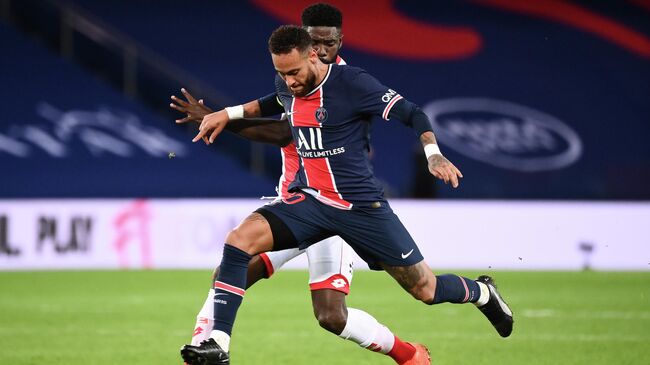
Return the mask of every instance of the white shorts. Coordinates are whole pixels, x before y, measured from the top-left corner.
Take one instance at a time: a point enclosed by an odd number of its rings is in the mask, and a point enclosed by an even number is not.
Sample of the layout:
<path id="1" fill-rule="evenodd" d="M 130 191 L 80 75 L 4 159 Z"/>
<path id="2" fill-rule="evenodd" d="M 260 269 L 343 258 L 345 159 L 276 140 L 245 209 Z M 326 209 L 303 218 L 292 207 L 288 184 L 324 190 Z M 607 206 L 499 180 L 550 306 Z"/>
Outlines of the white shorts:
<path id="1" fill-rule="evenodd" d="M 349 292 L 353 274 L 353 250 L 343 239 L 338 236 L 333 236 L 310 246 L 306 250 L 294 249 L 288 249 L 279 251 L 263 253 L 259 255 L 265 263 L 268 277 L 269 277 L 288 261 L 306 252 L 308 256 L 309 264 L 309 284 L 311 290 L 332 289 L 348 294 Z"/>

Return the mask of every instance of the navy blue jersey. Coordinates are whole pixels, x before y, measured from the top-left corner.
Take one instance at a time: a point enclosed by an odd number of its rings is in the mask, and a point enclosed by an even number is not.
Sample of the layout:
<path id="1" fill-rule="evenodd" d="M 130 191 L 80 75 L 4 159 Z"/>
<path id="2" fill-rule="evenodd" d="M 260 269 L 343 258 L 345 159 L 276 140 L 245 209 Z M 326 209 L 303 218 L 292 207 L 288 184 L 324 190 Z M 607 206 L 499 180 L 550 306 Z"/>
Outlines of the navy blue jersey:
<path id="1" fill-rule="evenodd" d="M 392 108 L 402 97 L 397 93 L 382 84 L 362 69 L 356 67 L 340 65 L 329 65 L 325 78 L 314 90 L 304 97 L 295 97 L 288 90 L 284 81 L 276 76 L 276 94 L 291 124 L 293 136 L 301 161 L 301 167 L 289 190 L 310 188 L 316 191 L 318 199 L 326 204 L 345 209 L 349 209 L 354 205 L 361 207 L 383 200 L 383 189 L 374 175 L 368 154 L 369 150 L 369 128 L 372 115 L 379 115 L 388 120 Z"/>

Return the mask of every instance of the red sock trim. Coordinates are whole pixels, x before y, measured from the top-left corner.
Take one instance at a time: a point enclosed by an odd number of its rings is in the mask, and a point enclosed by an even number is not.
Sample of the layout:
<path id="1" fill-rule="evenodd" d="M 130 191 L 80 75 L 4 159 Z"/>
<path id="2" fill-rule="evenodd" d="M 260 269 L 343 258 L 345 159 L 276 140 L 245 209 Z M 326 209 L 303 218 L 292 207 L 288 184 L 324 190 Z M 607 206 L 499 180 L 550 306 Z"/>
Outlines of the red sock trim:
<path id="1" fill-rule="evenodd" d="M 458 277 L 461 281 L 466 293 L 464 298 L 462 302 L 462 303 L 466 303 L 469 300 L 470 294 L 467 284 L 463 278 L 459 276 Z"/>
<path id="2" fill-rule="evenodd" d="M 245 294 L 245 290 L 231 285 L 220 281 L 215 281 L 214 286 L 215 289 L 218 289 L 232 293 L 243 297 Z"/>
<path id="3" fill-rule="evenodd" d="M 260 256 L 260 257 L 264 263 L 266 270 L 266 277 L 267 279 L 271 277 L 274 273 L 274 269 L 271 261 L 267 254 L 263 253 L 262 253 L 258 255 Z"/>
<path id="4" fill-rule="evenodd" d="M 398 364 L 402 364 L 411 359 L 415 355 L 416 351 L 415 347 L 408 343 L 401 341 L 396 335 L 393 347 L 387 355 L 394 359 Z"/>

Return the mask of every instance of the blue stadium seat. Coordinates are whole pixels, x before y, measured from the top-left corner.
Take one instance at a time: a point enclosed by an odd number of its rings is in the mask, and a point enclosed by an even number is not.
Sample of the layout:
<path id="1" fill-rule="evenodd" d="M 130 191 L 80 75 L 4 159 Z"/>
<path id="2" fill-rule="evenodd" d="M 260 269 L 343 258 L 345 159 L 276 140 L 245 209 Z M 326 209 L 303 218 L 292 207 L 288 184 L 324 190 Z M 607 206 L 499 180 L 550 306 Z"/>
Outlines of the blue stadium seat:
<path id="1" fill-rule="evenodd" d="M 234 197 L 272 195 L 275 181 L 252 174 L 234 159 L 200 143 L 191 144 L 192 136 L 169 120 L 165 120 L 117 92 L 94 77 L 0 22 L 0 39 L 3 50 L 7 50 L 0 59 L 0 70 L 5 106 L 0 116 L 0 188 L 0 198 L 32 197 Z"/>

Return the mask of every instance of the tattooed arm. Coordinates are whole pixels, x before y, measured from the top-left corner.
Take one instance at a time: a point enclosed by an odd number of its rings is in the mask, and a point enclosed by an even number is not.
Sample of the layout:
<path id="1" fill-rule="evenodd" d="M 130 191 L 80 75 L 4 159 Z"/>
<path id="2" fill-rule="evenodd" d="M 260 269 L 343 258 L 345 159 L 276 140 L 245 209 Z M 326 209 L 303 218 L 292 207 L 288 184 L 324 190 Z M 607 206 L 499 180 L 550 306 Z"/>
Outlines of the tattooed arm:
<path id="1" fill-rule="evenodd" d="M 427 158 L 428 166 L 430 173 L 436 177 L 442 180 L 447 184 L 450 183 L 455 189 L 459 184 L 459 178 L 463 177 L 462 173 L 448 160 L 440 153 L 436 153 Z M 420 134 L 420 141 L 423 147 L 430 145 L 437 145 L 435 135 L 430 131 Z"/>

